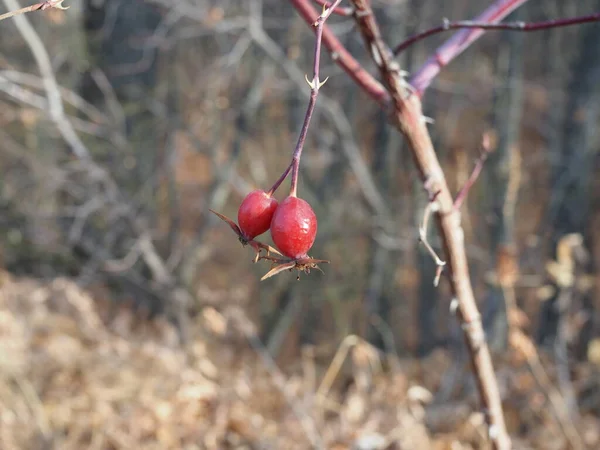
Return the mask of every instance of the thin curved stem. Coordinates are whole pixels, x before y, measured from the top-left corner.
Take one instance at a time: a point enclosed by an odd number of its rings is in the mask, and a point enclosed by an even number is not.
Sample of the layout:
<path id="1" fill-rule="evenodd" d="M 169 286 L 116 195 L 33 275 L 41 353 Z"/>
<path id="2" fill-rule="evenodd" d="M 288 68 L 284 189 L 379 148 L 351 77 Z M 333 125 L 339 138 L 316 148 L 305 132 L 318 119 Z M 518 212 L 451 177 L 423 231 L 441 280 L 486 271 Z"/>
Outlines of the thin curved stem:
<path id="1" fill-rule="evenodd" d="M 267 196 L 272 196 L 279 187 L 284 180 L 286 179 L 292 168 L 292 164 L 290 164 L 275 183 L 273 185 L 269 191 L 267 191 Z"/>
<path id="2" fill-rule="evenodd" d="M 537 31 L 547 29 L 577 25 L 587 23 L 600 21 L 600 13 L 593 14 L 566 19 L 559 19 L 540 22 L 529 23 L 521 21 L 515 22 L 497 23 L 493 23 L 473 21 L 459 21 L 451 22 L 446 18 L 442 25 L 424 31 L 416 34 L 410 37 L 394 48 L 394 55 L 397 55 L 412 45 L 421 40 L 436 34 L 456 29 L 506 30 L 528 32 Z"/>
<path id="3" fill-rule="evenodd" d="M 316 38 L 314 55 L 313 76 L 310 82 L 306 76 L 307 82 L 311 88 L 311 94 L 302 128 L 292 157 L 291 170 L 292 176 L 291 183 L 290 196 L 297 197 L 297 187 L 299 167 L 302 152 L 310 123 L 315 107 L 318 94 L 320 87 L 328 80 L 320 81 L 319 75 L 321 47 L 324 25 L 327 19 L 339 5 L 342 0 L 336 0 L 330 8 L 324 6 L 322 14 L 318 17 L 317 21 L 312 25 L 316 27 Z"/>

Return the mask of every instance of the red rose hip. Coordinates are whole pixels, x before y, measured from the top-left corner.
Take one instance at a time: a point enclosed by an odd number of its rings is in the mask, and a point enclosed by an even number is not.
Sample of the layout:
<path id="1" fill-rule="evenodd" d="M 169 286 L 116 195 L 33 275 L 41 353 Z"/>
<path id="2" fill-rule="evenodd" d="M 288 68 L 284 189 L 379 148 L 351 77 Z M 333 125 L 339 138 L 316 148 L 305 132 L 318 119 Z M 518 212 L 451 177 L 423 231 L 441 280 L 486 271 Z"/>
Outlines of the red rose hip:
<path id="1" fill-rule="evenodd" d="M 245 197 L 240 206 L 238 212 L 238 224 L 241 231 L 248 240 L 252 240 L 257 236 L 265 232 L 269 229 L 272 218 L 277 208 L 278 204 L 277 200 L 262 190 L 256 190 L 251 192 Z"/>
<path id="2" fill-rule="evenodd" d="M 307 253 L 314 243 L 317 231 L 317 218 L 311 206 L 305 200 L 292 196 L 288 196 L 284 201 L 280 203 L 273 216 L 271 224 L 271 233 L 273 241 L 282 254 L 293 259 L 298 259 L 307 257 Z"/>

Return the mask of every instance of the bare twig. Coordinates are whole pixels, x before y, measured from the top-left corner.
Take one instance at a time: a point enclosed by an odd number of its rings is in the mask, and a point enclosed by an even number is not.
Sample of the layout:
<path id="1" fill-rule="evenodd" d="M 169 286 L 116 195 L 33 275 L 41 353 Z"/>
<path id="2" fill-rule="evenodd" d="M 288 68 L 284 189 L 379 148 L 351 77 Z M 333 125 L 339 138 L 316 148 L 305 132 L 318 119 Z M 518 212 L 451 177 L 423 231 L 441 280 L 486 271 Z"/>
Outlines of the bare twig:
<path id="1" fill-rule="evenodd" d="M 41 74 L 49 108 L 49 113 L 50 117 L 55 123 L 62 137 L 70 146 L 72 151 L 78 159 L 89 160 L 90 158 L 89 152 L 77 134 L 68 118 L 66 117 L 58 83 L 57 83 L 49 56 L 44 44 L 26 16 L 20 15 L 15 15 L 14 20 L 18 30 L 25 40 L 31 50 Z M 3 0 L 7 8 L 11 10 L 17 10 L 20 6 L 17 0 Z M 38 9 L 42 9 L 42 6 L 53 3 L 56 5 L 46 6 L 44 9 L 51 7 L 58 7 L 62 2 L 43 2 L 38 5 Z"/>
<path id="2" fill-rule="evenodd" d="M 490 138 L 488 134 L 486 133 L 483 138 L 481 153 L 470 176 L 458 193 L 454 202 L 454 208 L 460 211 L 460 209 L 470 190 L 477 180 L 483 168 L 485 162 L 491 150 Z"/>
<path id="3" fill-rule="evenodd" d="M 472 44 L 476 40 L 486 31 L 480 28 L 474 29 L 466 29 L 458 32 L 440 47 L 436 51 L 411 78 L 410 82 L 420 96 L 425 91 L 440 70 Z M 497 0 L 473 21 L 478 22 L 493 23 L 501 20 L 528 0 Z"/>
<path id="4" fill-rule="evenodd" d="M 150 270 L 155 281 L 162 286 L 169 286 L 174 302 L 181 291 L 175 289 L 173 278 L 166 268 L 165 264 L 155 247 L 146 228 L 135 214 L 132 206 L 122 200 L 116 183 L 109 173 L 92 159 L 87 148 L 77 133 L 65 111 L 59 86 L 53 70 L 49 55 L 40 37 L 25 15 L 14 15 L 15 25 L 31 50 L 41 75 L 50 118 L 55 124 L 61 136 L 68 145 L 76 159 L 74 166 L 79 168 L 85 172 L 91 180 L 102 183 L 105 190 L 106 203 L 110 203 L 114 220 L 118 217 L 126 218 L 133 232 L 144 237 L 139 242 L 138 250 L 146 265 Z M 64 9 L 60 0 L 42 3 L 39 9 L 47 9 L 53 7 Z M 7 8 L 11 10 L 18 10 L 20 6 L 17 0 L 3 0 Z M 84 208 L 79 225 L 76 220 L 73 237 L 80 233 L 76 229 L 89 213 Z M 96 207 L 95 201 L 91 201 L 87 206 Z"/>
<path id="5" fill-rule="evenodd" d="M 11 7 L 7 7 L 13 11 L 11 11 L 0 15 L 0 21 L 23 14 L 36 11 L 41 11 L 52 8 L 64 10 L 70 8 L 62 5 L 65 0 L 47 0 L 49 1 L 40 2 L 30 6 L 21 8 L 19 6 Z"/>
<path id="6" fill-rule="evenodd" d="M 443 24 L 416 34 L 410 37 L 394 48 L 394 54 L 398 55 L 412 45 L 421 40 L 439 33 L 457 29 L 505 30 L 526 32 L 530 32 L 548 29 L 582 24 L 587 23 L 600 21 L 600 13 L 593 14 L 566 19 L 560 19 L 530 23 L 521 21 L 501 23 L 494 23 L 479 21 L 458 21 L 452 22 L 447 19 L 443 19 Z"/>

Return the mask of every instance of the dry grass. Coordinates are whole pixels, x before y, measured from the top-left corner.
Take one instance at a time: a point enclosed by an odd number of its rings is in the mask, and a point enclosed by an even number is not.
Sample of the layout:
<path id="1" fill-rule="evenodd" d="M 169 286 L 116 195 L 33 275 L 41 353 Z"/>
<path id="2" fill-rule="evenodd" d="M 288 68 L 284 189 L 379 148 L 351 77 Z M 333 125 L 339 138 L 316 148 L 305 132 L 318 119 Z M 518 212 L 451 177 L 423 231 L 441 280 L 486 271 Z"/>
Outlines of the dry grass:
<path id="1" fill-rule="evenodd" d="M 433 391 L 441 388 L 453 363 L 445 352 L 437 352 L 422 362 L 384 358 L 361 340 L 349 342 L 347 360 L 327 376 L 336 375 L 319 388 L 326 371 L 309 357 L 286 375 L 269 366 L 249 347 L 235 319 L 240 310 L 206 308 L 196 321 L 189 344 L 180 345 L 175 328 L 162 319 L 139 319 L 128 307 L 113 311 L 69 280 L 60 278 L 47 282 L 17 279 L 3 273 L 0 285 L 0 440 L 2 449 L 228 449 L 311 449 L 310 439 L 330 449 L 370 448 L 445 449 L 486 448 L 482 416 L 473 410 L 470 393 L 439 405 L 428 405 Z M 554 421 L 536 419 L 535 408 L 543 409 L 544 401 L 538 405 L 509 407 L 507 415 L 517 417 L 517 426 L 534 425 L 526 436 L 533 448 L 565 448 L 560 446 L 538 447 L 551 436 L 555 443 L 564 443 Z M 535 385 L 524 381 L 524 374 L 516 372 L 521 384 L 511 383 L 523 390 L 521 398 L 535 394 Z M 588 415 L 584 421 L 592 431 L 599 422 Z M 598 444 L 598 434 L 584 437 L 592 445 Z M 309 440 L 306 429 L 316 430 Z M 529 410 L 529 416 L 518 409 Z"/>

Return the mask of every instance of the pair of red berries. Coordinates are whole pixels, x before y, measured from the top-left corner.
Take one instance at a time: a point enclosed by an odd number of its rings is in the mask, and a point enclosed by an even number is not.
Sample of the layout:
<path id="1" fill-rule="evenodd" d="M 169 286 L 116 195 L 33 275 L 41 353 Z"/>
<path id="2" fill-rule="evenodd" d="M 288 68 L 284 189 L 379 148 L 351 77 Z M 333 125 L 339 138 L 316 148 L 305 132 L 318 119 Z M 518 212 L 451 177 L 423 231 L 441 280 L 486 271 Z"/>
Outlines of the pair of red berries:
<path id="1" fill-rule="evenodd" d="M 271 195 L 262 190 L 255 190 L 248 194 L 242 202 L 238 211 L 238 224 L 244 239 L 250 241 L 270 229 L 273 241 L 280 252 L 293 260 L 308 259 L 307 253 L 314 243 L 317 231 L 317 218 L 311 206 L 306 201 L 295 196 L 289 196 L 280 203 Z"/>

